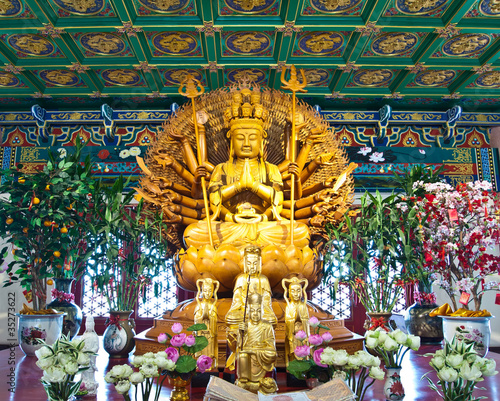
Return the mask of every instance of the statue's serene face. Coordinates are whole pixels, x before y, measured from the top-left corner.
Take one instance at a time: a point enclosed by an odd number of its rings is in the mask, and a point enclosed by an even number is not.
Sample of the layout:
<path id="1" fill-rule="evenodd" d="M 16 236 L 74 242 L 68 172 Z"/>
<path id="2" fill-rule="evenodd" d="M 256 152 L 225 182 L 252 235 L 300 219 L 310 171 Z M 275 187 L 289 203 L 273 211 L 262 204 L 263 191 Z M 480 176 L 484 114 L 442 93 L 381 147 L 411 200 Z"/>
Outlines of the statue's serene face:
<path id="1" fill-rule="evenodd" d="M 300 284 L 293 284 L 291 285 L 290 286 L 289 291 L 291 299 L 296 302 L 299 302 L 301 299 L 302 288 Z"/>
<path id="2" fill-rule="evenodd" d="M 253 128 L 238 128 L 233 130 L 232 135 L 232 144 L 234 152 L 237 158 L 248 158 L 252 159 L 257 157 L 259 154 L 262 138 L 262 133 L 259 129 Z"/>
<path id="3" fill-rule="evenodd" d="M 212 298 L 213 292 L 213 287 L 210 285 L 205 284 L 203 285 L 202 294 L 204 299 L 208 300 Z"/>
<path id="4" fill-rule="evenodd" d="M 259 272 L 260 264 L 260 259 L 258 255 L 252 254 L 247 254 L 245 257 L 245 267 L 247 272 L 252 275 L 252 274 L 256 274 Z"/>
<path id="5" fill-rule="evenodd" d="M 261 304 L 257 303 L 253 303 L 255 304 L 249 304 L 249 315 L 252 322 L 255 323 L 259 322 L 261 320 L 262 310 Z"/>

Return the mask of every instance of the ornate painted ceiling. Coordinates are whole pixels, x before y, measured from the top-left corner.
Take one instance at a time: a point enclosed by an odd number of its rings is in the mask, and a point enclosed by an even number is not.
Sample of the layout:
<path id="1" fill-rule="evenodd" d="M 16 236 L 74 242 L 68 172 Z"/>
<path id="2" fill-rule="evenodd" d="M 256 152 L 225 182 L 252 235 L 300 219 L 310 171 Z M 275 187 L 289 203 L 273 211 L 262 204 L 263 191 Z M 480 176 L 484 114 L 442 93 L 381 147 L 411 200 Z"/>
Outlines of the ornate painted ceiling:
<path id="1" fill-rule="evenodd" d="M 167 108 L 172 102 L 184 102 L 177 92 L 179 83 L 187 73 L 194 74 L 208 90 L 228 85 L 245 76 L 258 83 L 279 89 L 281 67 L 293 64 L 304 69 L 309 82 L 308 91 L 303 98 L 326 109 L 376 109 L 386 103 L 399 110 L 420 109 L 444 110 L 459 104 L 467 111 L 500 111 L 500 0 L 155 0 L 0 0 L 0 110 L 24 110 L 36 103 L 48 109 L 98 109 L 104 102 L 114 108 L 131 109 Z"/>

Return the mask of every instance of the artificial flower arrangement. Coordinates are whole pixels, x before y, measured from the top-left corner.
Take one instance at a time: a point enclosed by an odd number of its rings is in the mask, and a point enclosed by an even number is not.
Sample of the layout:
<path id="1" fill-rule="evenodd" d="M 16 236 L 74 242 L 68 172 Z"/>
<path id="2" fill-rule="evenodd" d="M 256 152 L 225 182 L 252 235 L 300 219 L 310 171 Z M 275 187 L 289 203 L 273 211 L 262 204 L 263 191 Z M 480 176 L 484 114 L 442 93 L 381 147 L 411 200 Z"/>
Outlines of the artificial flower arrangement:
<path id="1" fill-rule="evenodd" d="M 392 331 L 381 328 L 377 328 L 376 330 L 370 330 L 365 333 L 365 344 L 366 348 L 373 350 L 376 354 L 380 356 L 384 362 L 385 368 L 400 368 L 403 358 L 409 350 L 417 351 L 420 347 L 420 337 L 410 334 L 406 334 L 399 329 Z"/>
<path id="2" fill-rule="evenodd" d="M 0 252 L 0 263 L 9 275 L 3 286 L 7 286 L 17 283 L 23 287 L 28 303 L 32 302 L 33 311 L 46 311 L 47 285 L 51 285 L 54 277 L 78 277 L 85 269 L 85 263 L 92 251 L 91 239 L 87 234 L 86 224 L 89 211 L 90 194 L 94 191 L 95 182 L 91 172 L 92 165 L 88 156 L 82 164 L 80 158 L 85 144 L 77 137 L 74 152 L 49 153 L 49 159 L 42 171 L 37 171 L 32 174 L 26 173 L 22 164 L 9 169 L 0 171 L 0 193 L 8 195 L 0 198 L 0 231 L 6 234 L 6 246 Z M 8 265 L 4 262 L 10 252 L 14 259 Z"/>
<path id="3" fill-rule="evenodd" d="M 483 376 L 492 376 L 497 374 L 495 360 L 481 357 L 476 352 L 472 343 L 468 344 L 454 337 L 451 342 L 445 341 L 444 349 L 440 349 L 433 353 L 424 355 L 433 357 L 428 364 L 437 372 L 438 381 L 435 384 L 429 377 L 429 372 L 423 376 L 428 380 L 430 388 L 436 391 L 441 398 L 445 401 L 466 400 L 472 401 L 481 399 L 486 397 L 473 398 L 473 393 L 477 383 L 484 380 Z"/>
<path id="4" fill-rule="evenodd" d="M 130 401 L 129 391 L 132 385 L 135 386 L 135 400 L 140 387 L 143 401 L 148 401 L 151 395 L 153 395 L 152 401 L 159 401 L 162 385 L 167 377 L 189 380 L 195 374 L 197 369 L 201 374 L 210 369 L 212 365 L 212 358 L 204 355 L 196 357 L 196 353 L 202 351 L 208 344 L 208 340 L 203 336 L 183 333 L 182 324 L 175 322 L 172 326 L 173 336 L 168 333 L 163 333 L 158 336 L 158 342 L 165 344 L 170 341 L 170 346 L 163 351 L 155 353 L 150 352 L 140 356 L 135 356 L 132 363 L 139 371 L 135 371 L 128 365 L 116 365 L 106 374 L 105 379 L 108 383 L 113 383 L 118 393 L 122 394 L 126 401 Z M 188 328 L 188 333 L 207 329 L 206 324 L 195 324 Z"/>
<path id="5" fill-rule="evenodd" d="M 415 183 L 415 188 L 424 190 L 425 195 L 416 204 L 420 221 L 419 229 L 423 243 L 425 259 L 424 267 L 430 272 L 441 276 L 434 282 L 448 294 L 454 309 L 445 307 L 438 311 L 441 314 L 451 314 L 457 316 L 490 316 L 489 312 L 481 310 L 481 303 L 484 292 L 498 287 L 498 283 L 484 281 L 487 276 L 500 273 L 500 257 L 488 252 L 500 244 L 500 199 L 497 193 L 492 192 L 492 184 L 484 180 L 460 184 L 455 188 L 446 183 Z M 457 304 L 457 297 L 461 298 Z"/>
<path id="6" fill-rule="evenodd" d="M 401 229 L 400 215 L 394 205 L 397 198 L 394 193 L 384 199 L 378 190 L 375 195 L 367 192 L 361 197 L 361 206 L 357 211 L 358 217 L 353 220 L 348 218 L 336 228 L 332 226 L 328 227 L 331 240 L 328 244 L 329 249 L 325 256 L 324 279 L 327 284 L 331 284 L 332 294 L 335 298 L 335 290 L 339 284 L 349 286 L 357 297 L 357 301 L 363 305 L 368 313 L 373 312 L 391 312 L 403 293 L 404 287 L 409 279 L 407 270 L 402 268 L 402 261 L 413 258 L 413 250 L 403 243 L 405 236 Z"/>
<path id="7" fill-rule="evenodd" d="M 350 355 L 344 350 L 335 350 L 330 347 L 321 347 L 321 345 L 329 343 L 332 339 L 332 335 L 328 332 L 320 333 L 320 329 L 329 329 L 325 326 L 321 325 L 316 317 L 311 317 L 309 321 L 310 327 L 316 332 L 308 337 L 304 331 L 297 331 L 296 338 L 303 344 L 295 348 L 294 353 L 296 358 L 288 363 L 287 370 L 298 379 L 318 378 L 319 381 L 326 382 L 337 376 L 341 377 L 349 385 L 351 389 L 357 396 L 359 400 L 363 400 L 366 390 L 377 380 L 383 380 L 384 376 L 384 372 L 380 367 L 380 359 L 364 351 L 357 351 L 354 355 Z M 372 380 L 366 386 L 365 383 L 369 376 Z"/>
<path id="8" fill-rule="evenodd" d="M 43 370 L 43 375 L 41 381 L 47 394 L 49 401 L 68 401 L 80 391 L 82 380 L 75 381 L 76 375 L 89 368 L 90 361 L 90 357 L 96 354 L 91 351 L 84 351 L 85 344 L 84 340 L 75 339 L 70 341 L 69 338 L 63 335 L 52 345 L 48 345 L 43 341 L 39 341 L 44 345 L 35 352 L 38 359 L 36 365 Z"/>

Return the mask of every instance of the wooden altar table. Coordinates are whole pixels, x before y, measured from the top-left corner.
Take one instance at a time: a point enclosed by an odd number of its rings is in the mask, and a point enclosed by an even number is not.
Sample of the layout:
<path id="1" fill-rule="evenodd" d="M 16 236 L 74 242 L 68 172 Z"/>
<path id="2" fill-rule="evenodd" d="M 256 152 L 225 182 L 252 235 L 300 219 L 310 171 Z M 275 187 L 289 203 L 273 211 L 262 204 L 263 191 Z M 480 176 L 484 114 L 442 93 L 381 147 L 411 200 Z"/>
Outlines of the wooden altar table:
<path id="1" fill-rule="evenodd" d="M 12 355 L 9 349 L 0 351 L 0 401 L 46 401 L 47 397 L 40 382 L 42 371 L 35 365 L 36 357 L 25 357 L 19 347 L 14 347 Z M 402 380 L 406 393 L 405 401 L 438 401 L 442 400 L 434 392 L 429 389 L 426 380 L 421 380 L 421 376 L 431 369 L 428 364 L 430 358 L 422 355 L 438 348 L 434 346 L 422 346 L 418 352 L 410 351 L 404 359 L 402 374 Z M 99 386 L 97 397 L 87 397 L 83 400 L 96 401 L 113 401 L 124 400 L 114 389 L 114 385 L 104 382 L 104 376 L 114 365 L 126 363 L 127 360 L 116 360 L 109 359 L 107 353 L 101 348 L 97 360 L 97 364 L 99 371 L 96 375 Z M 479 385 L 487 389 L 483 391 L 476 391 L 475 396 L 487 396 L 490 401 L 500 400 L 500 375 L 488 377 Z M 384 382 L 378 381 L 367 392 L 365 401 L 385 401 L 382 390 Z M 284 372 L 278 372 L 278 384 L 281 392 L 288 391 L 295 391 L 300 389 L 286 387 L 286 376 Z M 191 400 L 196 401 L 202 400 L 205 390 L 204 388 L 191 388 Z M 165 383 L 161 395 L 161 400 L 169 400 L 170 387 Z M 491 352 L 486 356 L 495 359 L 498 369 L 500 369 L 500 354 Z M 15 392 L 10 392 L 10 377 L 12 371 L 12 375 Z M 436 379 L 436 374 L 432 373 L 431 378 Z"/>

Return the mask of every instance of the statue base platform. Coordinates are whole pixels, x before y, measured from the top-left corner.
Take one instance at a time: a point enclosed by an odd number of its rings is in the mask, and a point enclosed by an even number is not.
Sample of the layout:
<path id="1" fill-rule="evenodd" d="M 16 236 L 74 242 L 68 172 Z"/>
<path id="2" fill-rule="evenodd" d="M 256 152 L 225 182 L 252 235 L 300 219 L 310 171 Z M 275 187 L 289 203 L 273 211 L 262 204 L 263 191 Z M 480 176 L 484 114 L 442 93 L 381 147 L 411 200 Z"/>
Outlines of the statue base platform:
<path id="1" fill-rule="evenodd" d="M 192 325 L 194 320 L 194 311 L 196 307 L 196 301 L 193 299 L 180 302 L 174 310 L 166 312 L 162 318 L 155 318 L 153 327 L 138 334 L 135 338 L 136 350 L 134 355 L 141 355 L 147 352 L 156 352 L 165 350 L 165 345 L 157 342 L 158 334 L 167 332 L 173 335 L 171 328 L 174 323 L 181 323 L 185 329 Z M 334 316 L 308 301 L 309 316 L 316 316 L 324 326 L 328 327 L 334 339 L 327 345 L 335 349 L 345 349 L 349 354 L 363 349 L 364 337 L 351 332 L 344 325 L 343 319 L 335 319 Z M 273 299 L 272 306 L 278 320 L 275 330 L 276 345 L 278 356 L 276 367 L 285 369 L 285 315 L 286 301 L 282 299 Z M 217 300 L 218 318 L 218 368 L 224 368 L 229 351 L 226 340 L 226 332 L 227 328 L 224 318 L 232 303 L 232 299 L 225 298 Z"/>

